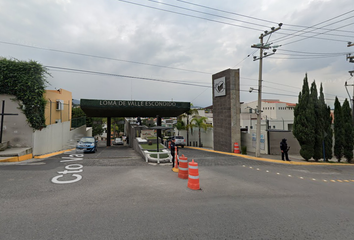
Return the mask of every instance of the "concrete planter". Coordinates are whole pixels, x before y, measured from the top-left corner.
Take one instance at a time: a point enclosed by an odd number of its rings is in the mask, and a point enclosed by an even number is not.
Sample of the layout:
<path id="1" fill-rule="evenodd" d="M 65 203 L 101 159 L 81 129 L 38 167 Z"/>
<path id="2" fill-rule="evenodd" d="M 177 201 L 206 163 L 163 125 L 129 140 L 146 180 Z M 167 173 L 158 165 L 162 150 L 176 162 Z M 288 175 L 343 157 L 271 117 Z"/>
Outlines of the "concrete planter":
<path id="1" fill-rule="evenodd" d="M 9 141 L 4 142 L 0 143 L 0 151 L 3 151 L 8 148 L 9 145 Z"/>

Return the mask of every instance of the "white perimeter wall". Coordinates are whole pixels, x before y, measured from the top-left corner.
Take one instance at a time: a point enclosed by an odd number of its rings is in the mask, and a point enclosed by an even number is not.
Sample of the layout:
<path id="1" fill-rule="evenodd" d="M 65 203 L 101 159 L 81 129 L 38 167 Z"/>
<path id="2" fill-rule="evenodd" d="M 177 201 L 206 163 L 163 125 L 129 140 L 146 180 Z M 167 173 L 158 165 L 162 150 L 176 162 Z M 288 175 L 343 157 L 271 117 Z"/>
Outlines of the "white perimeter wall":
<path id="1" fill-rule="evenodd" d="M 201 130 L 201 141 L 203 145 L 203 147 L 209 148 L 213 148 L 213 128 L 210 128 L 206 130 L 207 131 Z M 192 135 L 190 131 L 189 134 L 189 142 L 192 142 L 191 146 L 193 146 L 193 142 L 195 142 L 199 143 L 199 137 L 198 128 L 194 128 L 193 130 L 193 134 Z M 187 131 L 185 130 L 180 130 L 179 132 L 179 136 L 183 136 L 187 142 Z M 176 129 L 174 130 L 176 135 L 178 134 L 178 130 Z"/>
<path id="2" fill-rule="evenodd" d="M 63 150 L 73 148 L 75 148 L 77 142 L 80 138 L 84 136 L 88 136 L 86 129 L 86 125 L 84 125 L 71 131 L 70 130 L 70 122 L 59 123 L 50 125 L 40 131 L 38 130 L 33 133 L 33 155 L 40 155 L 49 153 Z"/>
<path id="3" fill-rule="evenodd" d="M 256 151 L 256 130 L 253 130 L 249 133 L 245 132 L 241 132 L 241 144 L 239 144 L 240 152 L 242 146 L 246 146 L 247 148 L 247 153 L 255 153 Z M 263 154 L 268 154 L 268 144 L 267 131 L 261 131 L 261 136 L 260 153 Z M 264 138 L 261 137 L 263 136 Z"/>
<path id="4" fill-rule="evenodd" d="M 2 140 L 3 142 L 8 141 L 11 147 L 31 148 L 33 144 L 32 133 L 33 135 L 33 129 L 29 125 L 26 117 L 22 111 L 19 107 L 19 102 L 16 100 L 14 100 L 16 97 L 12 95 L 2 94 L 0 97 L 0 112 L 2 109 L 2 101 L 5 100 L 5 113 L 18 114 L 18 115 L 4 115 L 3 131 Z M 0 117 L 0 123 L 1 121 L 1 115 Z"/>

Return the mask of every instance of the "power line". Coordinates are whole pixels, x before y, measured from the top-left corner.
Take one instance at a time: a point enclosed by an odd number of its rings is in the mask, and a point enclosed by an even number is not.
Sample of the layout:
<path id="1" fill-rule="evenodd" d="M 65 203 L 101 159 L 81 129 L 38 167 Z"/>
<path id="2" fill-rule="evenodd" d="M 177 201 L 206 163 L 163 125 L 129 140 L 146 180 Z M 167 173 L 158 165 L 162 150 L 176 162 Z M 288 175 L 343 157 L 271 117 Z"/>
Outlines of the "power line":
<path id="1" fill-rule="evenodd" d="M 110 73 L 108 73 L 93 71 L 78 69 L 69 68 L 52 66 L 45 66 L 46 68 L 58 70 L 69 71 L 77 73 L 93 74 L 98 75 L 110 76 L 117 77 L 127 78 L 143 80 L 152 81 L 162 82 L 167 83 L 171 83 L 185 85 L 211 88 L 211 86 L 196 84 L 184 81 L 171 81 L 159 79 L 143 77 L 141 77 L 126 75 Z"/>
<path id="2" fill-rule="evenodd" d="M 187 4 L 195 6 L 221 12 L 239 16 L 252 19 L 269 23 L 274 24 L 278 24 L 278 22 L 271 21 L 254 17 L 249 16 L 232 12 L 219 9 L 210 7 L 203 5 L 192 3 L 186 1 L 180 0 L 175 0 L 186 4 Z M 311 27 L 306 26 L 296 25 L 285 23 L 283 24 L 286 26 L 288 26 L 300 28 L 308 28 L 318 30 L 333 30 L 331 29 L 326 29 L 324 28 L 311 26 Z M 352 31 L 336 30 L 333 31 L 344 32 L 352 33 Z M 292 30 L 295 31 L 297 30 Z"/>
<path id="3" fill-rule="evenodd" d="M 184 81 L 171 81 L 152 78 L 142 77 L 138 77 L 134 76 L 117 74 L 100 72 L 94 71 L 85 70 L 68 68 L 52 66 L 44 66 L 47 68 L 51 69 L 55 71 L 59 71 L 69 73 L 87 74 L 98 75 L 127 78 L 134 79 L 149 81 L 153 81 L 167 83 L 183 85 L 184 85 L 207 88 L 212 88 L 212 86 L 208 85 L 204 85 L 196 84 Z M 265 94 L 276 95 L 289 96 L 298 97 L 297 95 L 293 95 L 268 92 L 264 92 Z M 246 90 L 242 89 L 239 91 L 244 92 L 249 92 L 249 90 Z M 203 93 L 206 91 L 203 91 L 198 97 Z M 332 95 L 330 94 L 325 94 L 328 95 Z M 283 84 L 283 86 L 287 86 L 285 85 Z"/>
<path id="4" fill-rule="evenodd" d="M 226 19 L 240 22 L 248 24 L 253 25 L 264 27 L 268 27 L 265 25 L 263 25 L 246 21 L 236 19 L 227 17 L 214 14 L 204 12 L 187 8 L 171 4 L 161 2 L 153 0 L 146 0 L 148 1 L 160 4 L 177 8 L 193 12 L 201 13 L 207 15 L 218 17 Z"/>
<path id="5" fill-rule="evenodd" d="M 310 36 L 304 37 L 301 39 L 286 43 L 282 44 L 283 45 L 287 45 L 297 42 L 302 41 L 309 38 L 313 38 L 319 35 L 321 35 L 329 31 L 331 30 L 329 30 L 327 31 L 322 33 L 318 33 L 314 35 Z M 337 29 L 338 29 L 346 27 L 350 25 L 353 25 L 354 23 L 352 23 L 336 28 Z M 338 41 L 340 40 L 335 40 Z M 347 41 L 342 41 L 345 42 Z"/>
<path id="6" fill-rule="evenodd" d="M 314 25 L 312 27 L 324 24 L 325 23 L 348 14 L 352 12 L 354 12 L 354 10 L 353 10 L 346 12 L 337 16 L 321 22 Z M 328 24 L 322 27 L 326 27 L 351 18 L 353 17 L 349 17 L 333 23 Z M 284 37 L 273 40 L 275 41 L 286 40 L 292 38 L 291 36 L 289 37 Z M 323 34 L 334 30 L 332 28 L 331 30 L 327 30 L 323 33 L 320 33 L 313 36 L 315 36 Z M 305 33 L 302 33 L 297 35 L 293 34 L 292 33 L 293 37 L 297 37 L 302 35 Z M 311 28 L 309 27 L 306 28 L 302 30 L 305 30 Z M 339 27 L 341 28 L 336 28 L 335 30 L 342 28 L 344 27 Z M 315 31 L 316 30 L 312 30 L 311 32 Z M 303 40 L 307 38 L 302 39 Z M 299 30 L 298 32 L 300 32 Z M 288 44 L 290 44 L 289 42 Z"/>
<path id="7" fill-rule="evenodd" d="M 312 55 L 344 55 L 348 53 L 349 52 L 336 52 L 338 53 L 332 52 L 326 52 L 328 53 L 324 52 L 325 53 L 317 52 L 313 52 L 297 51 L 291 50 L 280 48 L 279 47 L 278 51 L 290 52 L 295 53 L 300 53 Z"/>
<path id="8" fill-rule="evenodd" d="M 148 66 L 157 67 L 169 69 L 178 70 L 197 73 L 206 74 L 210 75 L 211 73 L 200 71 L 193 70 L 181 68 L 172 67 L 154 64 L 152 64 L 140 62 L 135 61 L 112 58 L 94 55 L 82 53 L 73 52 L 55 49 L 39 47 L 26 45 L 22 44 L 0 41 L 1 44 L 4 44 L 18 46 L 36 49 L 49 51 L 62 53 L 67 54 L 76 55 L 80 56 L 96 58 L 110 60 L 122 62 L 144 65 Z"/>
<path id="9" fill-rule="evenodd" d="M 264 27 L 268 27 L 265 25 L 263 25 L 245 21 L 227 17 L 209 13 L 204 12 L 191 9 L 178 6 L 161 2 L 160 2 L 153 0 L 146 0 L 148 1 L 164 5 L 182 9 L 185 10 L 193 12 L 201 13 L 207 15 L 214 16 L 234 21 L 242 22 L 248 24 Z M 121 1 L 137 5 L 154 9 L 163 11 L 172 12 L 177 14 L 184 15 L 197 18 L 201 18 L 196 16 L 195 16 L 178 12 L 171 11 L 163 9 L 145 5 L 126 1 L 120 0 L 118 1 Z M 227 23 L 214 20 L 210 19 L 202 18 L 200 19 L 208 20 L 216 22 L 230 25 L 240 27 L 249 28 L 247 29 L 258 30 L 256 29 L 243 26 Z M 317 38 L 320 39 L 334 41 L 347 42 L 347 40 L 340 40 L 324 38 Z M 341 35 L 327 34 L 329 35 L 333 35 L 338 37 L 341 36 L 350 37 L 352 36 Z M 287 29 L 287 31 L 289 31 L 302 32 L 302 30 L 295 30 Z M 286 35 L 285 37 L 294 35 L 295 34 L 290 34 L 282 33 L 280 34 Z M 225 12 L 226 11 L 218 10 L 217 11 Z M 322 33 L 320 34 L 326 35 L 326 33 Z M 334 31 L 331 29 L 329 29 L 329 31 Z M 312 33 L 310 32 L 304 32 L 305 33 Z M 240 15 L 241 14 L 234 14 L 236 15 Z M 312 32 L 315 31 L 314 29 Z M 191 4 L 194 5 L 196 4 Z M 202 5 L 197 5 L 200 6 Z M 227 12 L 230 13 L 232 12 Z"/>
<path id="10" fill-rule="evenodd" d="M 261 31 L 260 30 L 255 28 L 243 26 L 242 25 L 238 25 L 230 23 L 220 21 L 206 18 L 183 13 L 173 11 L 159 8 L 154 7 L 142 4 L 136 3 L 131 2 L 123 0 L 117 0 L 119 1 L 131 4 L 140 6 L 145 7 L 162 11 L 168 12 L 185 16 L 201 19 L 213 22 L 225 24 L 227 25 L 239 27 L 251 30 Z"/>

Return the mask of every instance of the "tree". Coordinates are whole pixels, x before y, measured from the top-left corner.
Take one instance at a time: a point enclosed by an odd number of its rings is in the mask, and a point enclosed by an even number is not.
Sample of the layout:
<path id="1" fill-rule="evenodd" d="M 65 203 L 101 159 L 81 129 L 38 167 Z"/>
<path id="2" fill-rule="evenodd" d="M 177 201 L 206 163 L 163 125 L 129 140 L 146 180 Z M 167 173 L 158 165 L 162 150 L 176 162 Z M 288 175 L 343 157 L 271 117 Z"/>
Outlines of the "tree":
<path id="1" fill-rule="evenodd" d="M 327 161 L 333 157 L 333 153 L 332 149 L 333 145 L 333 134 L 332 125 L 333 119 L 331 114 L 331 110 L 329 106 L 327 106 L 325 118 L 324 124 L 325 123 L 324 129 L 325 129 L 324 141 L 325 149 L 325 157 L 326 157 L 325 161 Z"/>
<path id="2" fill-rule="evenodd" d="M 314 112 L 314 106 L 312 98 L 310 97 L 307 77 L 307 73 L 303 81 L 303 85 L 302 92 L 299 93 L 298 102 L 295 107 L 294 112 L 294 126 L 293 133 L 299 143 L 301 148 L 300 150 L 300 154 L 307 162 L 314 154 L 314 144 L 315 138 L 314 136 L 315 132 L 314 127 L 315 123 Z"/>
<path id="3" fill-rule="evenodd" d="M 324 97 L 322 83 L 320 86 L 319 107 L 321 116 L 321 120 L 322 128 L 321 134 L 323 134 L 322 144 L 324 148 L 324 153 L 325 157 L 324 161 L 327 161 L 332 158 L 332 149 L 333 143 L 332 136 L 333 138 L 332 124 L 332 120 L 331 111 L 330 107 L 326 105 Z"/>
<path id="4" fill-rule="evenodd" d="M 206 131 L 207 129 L 212 127 L 211 125 L 206 123 L 207 117 L 203 117 L 198 115 L 195 115 L 191 121 L 191 125 L 198 128 L 199 138 L 199 147 L 202 147 L 201 138 L 201 129 L 204 129 Z"/>
<path id="5" fill-rule="evenodd" d="M 181 119 L 178 119 L 176 124 L 175 127 L 176 127 L 178 131 L 177 135 L 179 135 L 179 131 L 181 130 L 185 130 L 186 128 L 185 124 L 184 123 Z"/>
<path id="6" fill-rule="evenodd" d="M 349 105 L 349 103 L 347 99 L 345 99 L 345 100 L 342 107 L 342 111 L 343 129 L 344 134 L 343 137 L 344 137 L 343 142 L 343 154 L 346 159 L 348 163 L 350 163 L 353 157 L 353 143 L 354 145 L 353 136 L 354 138 L 353 129 L 353 122 L 351 113 L 351 109 Z"/>
<path id="7" fill-rule="evenodd" d="M 198 114 L 198 110 L 194 108 L 192 109 L 191 109 L 185 113 L 181 115 L 183 119 L 184 118 L 188 119 L 186 120 L 187 123 L 185 127 L 187 131 L 187 146 L 189 146 L 189 132 L 190 128 L 192 131 L 191 126 L 189 122 L 190 118 L 190 116 Z M 191 107 L 193 106 L 191 103 Z"/>
<path id="8" fill-rule="evenodd" d="M 102 118 L 88 118 L 91 119 L 92 125 L 89 127 L 92 127 L 92 136 L 102 135 L 104 131 L 103 126 L 104 122 Z M 111 137 L 110 136 L 110 133 L 107 132 L 107 138 Z"/>
<path id="9" fill-rule="evenodd" d="M 343 151 L 344 133 L 342 115 L 342 111 L 340 103 L 337 97 L 335 98 L 334 111 L 334 132 L 335 138 L 334 151 L 334 155 L 337 159 L 339 163 L 343 155 Z"/>
<path id="10" fill-rule="evenodd" d="M 314 113 L 316 117 L 317 116 L 316 120 L 316 124 L 314 124 L 314 151 L 313 156 L 312 156 L 315 161 L 317 161 L 322 158 L 323 154 L 323 116 L 320 105 L 320 102 L 317 96 L 317 89 L 315 81 L 311 84 L 311 91 L 310 96 L 312 100 L 314 109 Z"/>
<path id="11" fill-rule="evenodd" d="M 92 127 L 92 134 L 93 136 L 102 135 L 103 131 L 104 132 L 103 125 L 104 121 L 100 118 L 96 118 L 88 117 L 87 118 L 85 112 L 80 108 L 79 107 L 75 108 L 72 108 L 72 116 L 73 120 L 75 118 L 86 117 L 86 124 L 87 127 Z"/>

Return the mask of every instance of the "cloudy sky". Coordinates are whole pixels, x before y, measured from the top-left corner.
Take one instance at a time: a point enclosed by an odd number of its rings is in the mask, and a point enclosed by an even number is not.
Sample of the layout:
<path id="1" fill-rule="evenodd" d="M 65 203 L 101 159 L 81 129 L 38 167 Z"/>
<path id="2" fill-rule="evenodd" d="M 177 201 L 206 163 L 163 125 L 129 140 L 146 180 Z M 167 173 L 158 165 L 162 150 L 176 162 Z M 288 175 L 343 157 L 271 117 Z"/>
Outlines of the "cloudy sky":
<path id="1" fill-rule="evenodd" d="M 327 104 L 332 105 L 336 95 L 341 101 L 352 96 L 354 87 L 350 86 L 346 90 L 345 83 L 354 84 L 354 80 L 347 71 L 354 70 L 354 64 L 346 60 L 346 53 L 354 53 L 354 47 L 347 47 L 349 41 L 354 42 L 354 6 L 352 0 L 299 0 L 295 1 L 273 0 L 213 0 L 73 0 L 0 0 L 0 56 L 26 61 L 33 60 L 47 66 L 50 73 L 48 89 L 57 89 L 61 88 L 71 91 L 75 99 L 87 98 L 94 99 L 130 100 L 188 101 L 197 106 L 205 107 L 212 104 L 212 74 L 231 68 L 241 70 L 241 101 L 248 102 L 257 100 L 257 92 L 248 93 L 250 87 L 258 88 L 258 73 L 259 61 L 253 61 L 253 56 L 259 56 L 259 52 L 250 45 L 259 43 L 259 35 L 273 27 L 278 27 L 278 23 L 283 23 L 281 29 L 264 38 L 265 42 L 272 43 L 273 48 L 278 46 L 276 54 L 263 59 L 263 99 L 276 99 L 296 103 L 298 94 L 301 90 L 304 76 L 308 74 L 309 82 L 316 81 L 318 87 L 323 84 Z"/>

